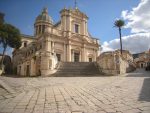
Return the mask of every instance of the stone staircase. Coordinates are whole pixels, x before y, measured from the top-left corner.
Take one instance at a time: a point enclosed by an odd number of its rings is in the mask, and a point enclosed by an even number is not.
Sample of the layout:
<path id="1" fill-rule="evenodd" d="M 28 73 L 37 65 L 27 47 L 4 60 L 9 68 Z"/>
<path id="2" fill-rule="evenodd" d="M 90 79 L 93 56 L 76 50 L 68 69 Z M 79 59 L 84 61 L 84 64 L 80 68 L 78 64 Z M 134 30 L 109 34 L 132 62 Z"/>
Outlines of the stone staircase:
<path id="1" fill-rule="evenodd" d="M 51 76 L 95 76 L 101 74 L 101 73 L 98 68 L 94 62 L 61 62 L 59 65 L 59 66 L 56 73 L 55 73 Z"/>

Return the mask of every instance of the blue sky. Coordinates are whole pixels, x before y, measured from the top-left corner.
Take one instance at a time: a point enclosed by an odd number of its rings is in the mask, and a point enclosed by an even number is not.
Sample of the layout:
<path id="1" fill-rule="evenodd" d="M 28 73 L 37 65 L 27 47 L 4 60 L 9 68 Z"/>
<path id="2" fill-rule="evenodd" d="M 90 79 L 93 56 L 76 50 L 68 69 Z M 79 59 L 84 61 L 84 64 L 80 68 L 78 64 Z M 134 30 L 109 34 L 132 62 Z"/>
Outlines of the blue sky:
<path id="1" fill-rule="evenodd" d="M 89 32 L 90 32 L 92 36 L 100 39 L 102 45 L 105 41 L 108 42 L 114 39 L 118 38 L 118 30 L 112 26 L 114 22 L 117 18 L 121 18 L 122 11 L 126 10 L 131 11 L 133 7 L 137 7 L 141 0 L 77 0 L 77 5 L 80 10 L 85 13 L 86 13 L 89 18 L 88 25 Z M 51 16 L 55 23 L 60 20 L 60 16 L 59 12 L 62 8 L 67 7 L 67 8 L 72 7 L 74 7 L 74 0 L 0 0 L 0 12 L 6 13 L 5 14 L 5 21 L 12 24 L 18 28 L 19 28 L 22 34 L 33 35 L 33 27 L 35 19 L 41 12 L 44 6 L 48 7 L 49 15 Z M 132 28 L 128 27 L 130 28 L 123 29 L 122 33 L 124 37 L 125 36 L 133 34 L 131 31 Z M 127 22 L 129 20 L 126 20 L 126 24 Z"/>

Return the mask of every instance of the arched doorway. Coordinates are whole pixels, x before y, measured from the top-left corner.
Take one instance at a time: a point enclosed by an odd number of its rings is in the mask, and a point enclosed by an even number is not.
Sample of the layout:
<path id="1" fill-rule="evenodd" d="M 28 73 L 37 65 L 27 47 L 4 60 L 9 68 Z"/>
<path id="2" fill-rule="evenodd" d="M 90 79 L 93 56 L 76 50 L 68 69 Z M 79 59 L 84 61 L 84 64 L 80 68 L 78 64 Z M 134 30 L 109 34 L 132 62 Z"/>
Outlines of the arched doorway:
<path id="1" fill-rule="evenodd" d="M 78 52 L 74 52 L 74 62 L 79 62 L 80 57 L 80 53 Z"/>
<path id="2" fill-rule="evenodd" d="M 144 65 L 142 64 L 144 63 L 141 63 L 141 67 L 142 69 Z"/>
<path id="3" fill-rule="evenodd" d="M 88 56 L 88 62 L 93 62 L 93 54 L 89 53 Z"/>
<path id="4" fill-rule="evenodd" d="M 30 76 L 30 67 L 31 66 L 27 65 L 26 76 Z"/>

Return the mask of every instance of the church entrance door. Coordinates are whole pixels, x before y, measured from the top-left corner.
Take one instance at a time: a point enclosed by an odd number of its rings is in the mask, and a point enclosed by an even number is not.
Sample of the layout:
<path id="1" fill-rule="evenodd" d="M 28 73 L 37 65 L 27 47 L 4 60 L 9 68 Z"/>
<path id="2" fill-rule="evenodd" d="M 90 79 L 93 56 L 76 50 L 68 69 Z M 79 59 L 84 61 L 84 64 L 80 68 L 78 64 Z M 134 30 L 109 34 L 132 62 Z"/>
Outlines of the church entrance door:
<path id="1" fill-rule="evenodd" d="M 61 54 L 56 54 L 58 62 L 59 61 L 61 61 Z"/>
<path id="2" fill-rule="evenodd" d="M 92 62 L 92 58 L 89 58 L 89 62 Z"/>
<path id="3" fill-rule="evenodd" d="M 75 52 L 74 55 L 74 62 L 79 62 L 79 58 L 80 54 Z"/>
<path id="4" fill-rule="evenodd" d="M 27 65 L 26 76 L 30 76 L 30 69 L 29 65 Z"/>

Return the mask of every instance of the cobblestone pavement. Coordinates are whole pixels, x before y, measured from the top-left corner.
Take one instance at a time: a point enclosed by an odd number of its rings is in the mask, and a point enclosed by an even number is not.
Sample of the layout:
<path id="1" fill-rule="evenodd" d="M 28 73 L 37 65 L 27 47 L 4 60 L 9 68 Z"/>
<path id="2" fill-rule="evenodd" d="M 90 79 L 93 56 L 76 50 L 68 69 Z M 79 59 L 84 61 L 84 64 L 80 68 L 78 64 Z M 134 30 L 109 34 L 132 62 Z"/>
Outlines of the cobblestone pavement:
<path id="1" fill-rule="evenodd" d="M 49 77 L 41 78 L 43 77 L 33 78 L 22 78 L 0 77 L 0 78 L 4 83 L 10 86 L 14 91 L 14 93 L 10 93 L 4 90 L 0 90 L 0 113 L 150 113 L 150 72 L 146 72 L 142 70 L 138 70 L 133 73 L 128 74 L 124 75 L 107 77 Z"/>

